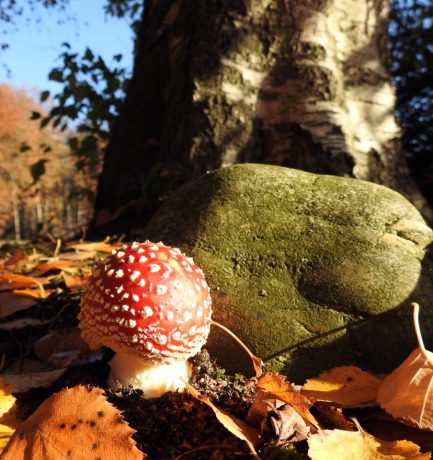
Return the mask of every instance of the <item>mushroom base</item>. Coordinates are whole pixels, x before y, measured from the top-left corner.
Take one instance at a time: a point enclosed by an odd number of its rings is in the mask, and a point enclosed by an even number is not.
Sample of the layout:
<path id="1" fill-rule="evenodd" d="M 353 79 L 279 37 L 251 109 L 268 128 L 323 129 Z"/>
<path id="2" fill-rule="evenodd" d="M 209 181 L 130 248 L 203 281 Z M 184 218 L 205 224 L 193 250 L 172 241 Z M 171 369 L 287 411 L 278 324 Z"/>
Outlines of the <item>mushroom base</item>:
<path id="1" fill-rule="evenodd" d="M 107 382 L 111 388 L 116 388 L 120 384 L 124 386 L 130 385 L 135 388 L 141 389 L 145 397 L 157 397 L 168 391 L 183 391 L 188 381 L 191 374 L 191 369 L 188 361 L 176 361 L 167 363 L 163 362 L 156 362 L 144 358 L 140 359 L 130 354 L 120 351 L 114 357 L 110 362 L 111 371 Z"/>

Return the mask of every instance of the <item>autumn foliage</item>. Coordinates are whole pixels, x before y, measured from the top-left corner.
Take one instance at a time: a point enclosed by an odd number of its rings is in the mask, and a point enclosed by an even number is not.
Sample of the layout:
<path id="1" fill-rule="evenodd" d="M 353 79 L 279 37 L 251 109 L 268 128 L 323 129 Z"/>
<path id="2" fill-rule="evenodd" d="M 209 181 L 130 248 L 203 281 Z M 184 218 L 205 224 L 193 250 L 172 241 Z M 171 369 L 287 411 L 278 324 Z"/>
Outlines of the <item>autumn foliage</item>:
<path id="1" fill-rule="evenodd" d="M 414 327 L 419 347 L 389 376 L 377 376 L 349 364 L 328 370 L 300 385 L 295 385 L 288 377 L 264 370 L 261 360 L 250 354 L 255 366 L 256 376 L 242 384 L 247 388 L 242 403 L 248 408 L 240 417 L 232 405 L 221 407 L 220 403 L 227 395 L 209 396 L 192 384 L 188 385 L 183 405 L 188 412 L 202 418 L 203 407 L 210 412 L 216 424 L 245 449 L 241 458 L 269 460 L 279 458 L 322 460 L 429 460 L 433 446 L 433 396 L 430 389 L 433 379 L 433 354 L 424 348 L 418 322 L 418 304 L 412 304 L 414 311 Z M 0 385 L 0 453 L 1 460 L 17 460 L 26 458 L 56 460 L 60 453 L 71 458 L 111 458 L 140 459 L 147 458 L 145 449 L 140 449 L 140 433 L 161 422 L 156 414 L 145 416 L 147 426 L 137 426 L 108 399 L 102 389 L 80 384 L 49 394 L 31 415 L 23 418 L 16 409 L 16 399 L 35 388 L 50 387 L 78 360 L 95 359 L 95 354 L 81 338 L 77 327 L 58 328 L 54 326 L 69 306 L 67 299 L 80 294 L 96 260 L 119 247 L 119 243 L 79 243 L 53 248 L 52 254 L 20 250 L 9 253 L 0 260 L 0 330 L 13 333 L 48 326 L 47 332 L 33 342 L 33 352 L 39 364 L 23 364 L 28 370 L 17 371 L 8 356 L 2 363 L 9 371 L 2 374 Z M 14 319 L 12 315 L 42 307 L 39 303 L 54 296 L 67 296 L 52 317 Z M 212 457 L 212 449 L 230 449 L 234 444 L 222 444 L 193 446 L 193 440 L 186 439 L 178 448 L 182 453 L 174 458 L 181 460 L 201 450 L 210 458 L 238 458 L 229 454 Z M 228 391 L 222 385 L 217 391 Z"/>
<path id="2" fill-rule="evenodd" d="M 47 231 L 64 221 L 67 203 L 72 206 L 71 195 L 75 191 L 93 187 L 85 176 L 76 174 L 75 161 L 66 142 L 68 136 L 48 126 L 40 130 L 40 120 L 36 118 L 38 113 L 43 111 L 25 91 L 15 89 L 6 85 L 0 85 L 0 237 L 28 238 L 43 230 Z M 89 213 L 88 205 L 84 212 Z"/>

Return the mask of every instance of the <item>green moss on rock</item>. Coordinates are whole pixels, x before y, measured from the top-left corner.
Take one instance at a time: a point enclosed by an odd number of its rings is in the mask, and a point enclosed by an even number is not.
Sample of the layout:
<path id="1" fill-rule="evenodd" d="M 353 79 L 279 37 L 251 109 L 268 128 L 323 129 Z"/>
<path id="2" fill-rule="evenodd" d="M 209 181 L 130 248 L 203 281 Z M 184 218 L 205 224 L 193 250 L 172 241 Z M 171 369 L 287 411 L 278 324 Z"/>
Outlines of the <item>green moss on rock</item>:
<path id="1" fill-rule="evenodd" d="M 245 164 L 219 169 L 180 189 L 161 206 L 144 231 L 144 237 L 180 247 L 193 257 L 205 272 L 213 292 L 214 318 L 228 326 L 246 342 L 256 354 L 267 359 L 271 369 L 286 373 L 296 382 L 338 364 L 357 364 L 376 371 L 385 371 L 398 363 L 415 344 L 410 322 L 409 301 L 416 300 L 423 303 L 429 315 L 425 322 L 431 325 L 432 267 L 430 258 L 424 259 L 426 248 L 432 239 L 432 231 L 427 227 L 416 209 L 398 193 L 381 186 L 353 179 L 316 175 L 286 168 L 266 165 Z M 247 371 L 249 363 L 242 351 L 221 333 L 211 333 L 210 344 L 212 350 L 230 371 Z"/>

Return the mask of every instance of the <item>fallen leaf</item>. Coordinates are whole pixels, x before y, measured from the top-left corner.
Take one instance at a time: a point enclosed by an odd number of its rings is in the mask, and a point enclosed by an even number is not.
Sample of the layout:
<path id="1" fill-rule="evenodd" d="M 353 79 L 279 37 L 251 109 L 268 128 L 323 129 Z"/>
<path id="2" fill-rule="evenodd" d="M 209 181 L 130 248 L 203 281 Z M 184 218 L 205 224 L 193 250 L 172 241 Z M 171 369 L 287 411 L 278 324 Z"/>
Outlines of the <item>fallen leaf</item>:
<path id="1" fill-rule="evenodd" d="M 0 379 L 0 417 L 1 417 L 9 411 L 14 406 L 16 399 L 12 394 L 12 387 Z"/>
<path id="2" fill-rule="evenodd" d="M 35 353 L 41 360 L 50 364 L 58 368 L 65 368 L 70 366 L 72 362 L 85 355 L 90 350 L 86 342 L 82 339 L 78 327 L 72 327 L 70 328 L 65 328 L 57 329 L 42 337 L 35 343 L 34 348 Z"/>
<path id="3" fill-rule="evenodd" d="M 50 323 L 53 320 L 42 320 L 34 318 L 23 318 L 17 320 L 9 321 L 6 323 L 0 323 L 0 330 L 5 330 L 9 331 L 17 329 L 25 329 L 23 328 L 38 326 Z"/>
<path id="4" fill-rule="evenodd" d="M 418 317 L 419 308 L 418 304 L 412 304 L 414 311 L 413 315 L 415 330 L 418 338 L 419 348 L 415 349 L 402 364 L 384 379 L 378 391 L 377 400 L 380 405 L 383 409 L 394 417 L 399 418 L 414 424 L 422 429 L 426 429 L 433 430 L 433 353 L 425 349 L 422 339 L 419 326 Z"/>
<path id="5" fill-rule="evenodd" d="M 48 261 L 41 263 L 35 267 L 34 271 L 29 275 L 35 277 L 40 276 L 48 272 L 53 271 L 61 271 L 76 272 L 80 266 L 77 261 L 53 259 L 53 260 Z"/>
<path id="6" fill-rule="evenodd" d="M 37 279 L 29 276 L 11 273 L 5 273 L 0 276 L 0 291 L 12 290 L 17 289 L 21 289 L 36 286 L 40 286 L 43 284 Z"/>
<path id="7" fill-rule="evenodd" d="M 68 247 L 72 248 L 78 251 L 91 251 L 95 253 L 99 252 L 104 253 L 110 253 L 115 250 L 122 246 L 122 243 L 117 243 L 111 244 L 103 242 L 91 242 L 89 243 L 79 243 L 68 245 Z"/>
<path id="8" fill-rule="evenodd" d="M 377 405 L 376 397 L 378 388 L 381 383 L 381 379 L 354 366 L 341 366 L 322 373 L 317 377 L 307 380 L 302 389 L 302 394 L 307 397 L 322 401 L 328 401 L 346 407 L 367 407 Z"/>
<path id="9" fill-rule="evenodd" d="M 62 390 L 49 398 L 18 428 L 0 458 L 4 460 L 30 459 L 35 460 L 58 460 L 62 458 L 77 460 L 100 458 L 107 460 L 117 460 L 121 459 L 138 460 L 145 458 L 144 454 L 140 452 L 131 436 L 135 431 L 125 423 L 120 412 L 107 401 L 101 389 L 81 386 Z"/>
<path id="10" fill-rule="evenodd" d="M 335 429 L 339 429 L 343 430 L 352 431 L 356 430 L 354 423 L 349 420 L 345 415 L 342 408 L 328 402 L 320 402 L 316 401 L 314 404 L 314 408 L 318 414 L 318 419 L 326 426 L 331 426 Z"/>
<path id="11" fill-rule="evenodd" d="M 4 263 L 5 267 L 6 267 L 10 270 L 15 269 L 17 265 L 28 260 L 28 255 L 25 251 L 19 250 L 18 250 L 7 259 Z"/>
<path id="12" fill-rule="evenodd" d="M 59 259 L 65 260 L 76 261 L 81 261 L 85 260 L 92 259 L 95 257 L 96 253 L 93 251 L 80 251 L 78 252 L 68 252 L 62 253 L 58 255 Z"/>
<path id="13" fill-rule="evenodd" d="M 288 442 L 297 442 L 306 439 L 310 432 L 310 428 L 303 419 L 292 406 L 285 404 L 280 408 L 272 412 L 270 419 L 271 425 L 277 437 L 277 439 L 271 442 L 269 446 L 274 447 L 283 445 L 287 445 Z"/>
<path id="14" fill-rule="evenodd" d="M 12 292 L 19 296 L 32 298 L 35 299 L 45 299 L 49 297 L 49 296 L 58 291 L 55 289 L 42 289 L 44 290 L 37 288 L 39 289 L 16 289 Z"/>
<path id="15" fill-rule="evenodd" d="M 2 373 L 0 377 L 7 384 L 13 388 L 14 393 L 21 393 L 27 391 L 32 388 L 46 387 L 51 385 L 56 380 L 67 370 L 65 369 L 57 369 L 53 370 L 52 367 L 40 361 L 29 359 L 24 359 L 15 362 Z"/>
<path id="16" fill-rule="evenodd" d="M 67 287 L 72 290 L 79 290 L 83 289 L 89 277 L 90 273 L 89 271 L 89 274 L 87 274 L 79 276 L 74 276 L 66 274 L 67 273 L 62 273 L 62 276 L 66 286 Z"/>
<path id="17" fill-rule="evenodd" d="M 4 318 L 16 312 L 27 309 L 37 304 L 33 299 L 24 297 L 15 293 L 9 292 L 0 293 L 0 318 Z"/>
<path id="18" fill-rule="evenodd" d="M 306 397 L 300 394 L 300 388 L 286 381 L 286 377 L 278 374 L 270 373 L 265 373 L 257 378 L 257 382 L 256 384 L 257 388 L 267 391 L 278 399 L 290 405 L 314 428 L 318 428 L 318 423 L 309 410 L 313 403 Z"/>
<path id="19" fill-rule="evenodd" d="M 258 430 L 240 419 L 219 409 L 205 396 L 198 392 L 195 388 L 188 384 L 186 387 L 188 393 L 211 408 L 217 418 L 222 425 L 235 436 L 244 441 L 245 441 L 254 457 L 259 460 L 261 459 L 257 454 L 255 447 L 261 440 Z"/>
<path id="20" fill-rule="evenodd" d="M 14 405 L 16 400 L 14 396 L 12 396 L 12 388 L 4 383 L 1 379 L 0 382 L 0 454 L 8 443 L 14 432 L 19 423 L 16 417 L 16 413 Z"/>
<path id="21" fill-rule="evenodd" d="M 384 441 L 371 435 L 364 431 L 358 425 L 359 431 L 355 432 L 351 431 L 335 430 L 320 430 L 317 434 L 311 435 L 307 442 L 309 447 L 308 454 L 311 460 L 404 460 L 410 459 L 415 460 L 429 460 L 431 457 L 430 453 L 421 453 L 419 446 L 409 441 Z"/>

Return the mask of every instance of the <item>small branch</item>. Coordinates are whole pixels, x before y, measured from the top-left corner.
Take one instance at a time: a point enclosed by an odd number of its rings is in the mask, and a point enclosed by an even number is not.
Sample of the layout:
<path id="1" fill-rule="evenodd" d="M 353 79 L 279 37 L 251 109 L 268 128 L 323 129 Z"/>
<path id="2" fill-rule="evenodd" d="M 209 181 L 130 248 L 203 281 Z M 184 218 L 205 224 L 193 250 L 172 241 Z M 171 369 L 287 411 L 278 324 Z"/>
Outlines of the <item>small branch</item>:
<path id="1" fill-rule="evenodd" d="M 233 338 L 246 352 L 249 356 L 251 358 L 255 373 L 257 378 L 263 373 L 262 369 L 263 363 L 262 359 L 254 355 L 244 343 L 230 330 L 226 327 L 219 323 L 211 319 L 211 324 L 216 326 L 225 332 Z"/>
<path id="2" fill-rule="evenodd" d="M 413 309 L 413 319 L 414 327 L 419 347 L 426 360 L 428 360 L 433 366 L 433 361 L 429 354 L 424 345 L 419 323 L 419 309 L 420 307 L 418 303 L 414 302 L 410 304 Z"/>

